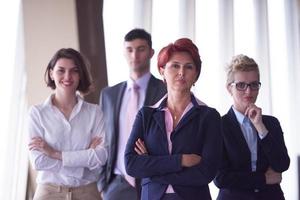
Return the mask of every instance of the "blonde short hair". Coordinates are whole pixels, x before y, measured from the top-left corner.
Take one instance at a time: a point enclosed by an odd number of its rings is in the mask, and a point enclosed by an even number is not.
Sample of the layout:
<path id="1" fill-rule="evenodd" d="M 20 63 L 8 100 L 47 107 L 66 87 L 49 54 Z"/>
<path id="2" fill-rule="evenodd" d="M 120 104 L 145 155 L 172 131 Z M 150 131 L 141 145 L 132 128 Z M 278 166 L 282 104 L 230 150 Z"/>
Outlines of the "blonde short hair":
<path id="1" fill-rule="evenodd" d="M 242 54 L 240 54 L 233 57 L 230 63 L 226 68 L 227 78 L 226 84 L 228 85 L 234 81 L 234 75 L 236 72 L 247 71 L 256 71 L 258 74 L 258 78 L 260 78 L 260 75 L 258 65 L 255 61 L 254 59 Z"/>

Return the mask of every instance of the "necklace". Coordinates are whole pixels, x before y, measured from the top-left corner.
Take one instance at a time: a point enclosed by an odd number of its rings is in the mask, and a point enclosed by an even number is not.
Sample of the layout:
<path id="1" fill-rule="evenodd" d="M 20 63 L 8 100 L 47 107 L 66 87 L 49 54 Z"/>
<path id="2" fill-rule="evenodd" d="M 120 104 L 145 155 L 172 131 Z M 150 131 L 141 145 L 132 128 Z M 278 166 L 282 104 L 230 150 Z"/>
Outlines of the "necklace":
<path id="1" fill-rule="evenodd" d="M 173 117 L 175 122 L 177 120 L 177 116 L 175 115 Z"/>

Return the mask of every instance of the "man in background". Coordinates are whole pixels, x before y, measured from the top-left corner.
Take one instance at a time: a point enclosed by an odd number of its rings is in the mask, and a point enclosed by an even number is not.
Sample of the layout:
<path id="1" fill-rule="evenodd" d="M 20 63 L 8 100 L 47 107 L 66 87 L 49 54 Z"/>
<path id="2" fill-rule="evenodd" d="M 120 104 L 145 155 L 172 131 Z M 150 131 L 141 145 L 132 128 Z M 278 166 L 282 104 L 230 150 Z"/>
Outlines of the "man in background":
<path id="1" fill-rule="evenodd" d="M 153 105 L 163 97 L 166 92 L 166 86 L 162 81 L 154 77 L 150 72 L 150 61 L 154 53 L 152 46 L 151 34 L 142 29 L 133 29 L 125 35 L 124 42 L 124 54 L 128 64 L 130 72 L 130 76 L 128 80 L 117 84 L 111 87 L 104 88 L 101 93 L 99 103 L 105 117 L 106 125 L 106 133 L 105 140 L 108 150 L 108 158 L 107 163 L 101 171 L 101 177 L 98 183 L 99 190 L 102 191 L 104 200 L 117 200 L 124 199 L 133 200 L 139 198 L 140 188 L 140 182 L 128 175 L 125 170 L 124 159 L 124 154 L 125 148 L 137 110 L 143 106 Z"/>

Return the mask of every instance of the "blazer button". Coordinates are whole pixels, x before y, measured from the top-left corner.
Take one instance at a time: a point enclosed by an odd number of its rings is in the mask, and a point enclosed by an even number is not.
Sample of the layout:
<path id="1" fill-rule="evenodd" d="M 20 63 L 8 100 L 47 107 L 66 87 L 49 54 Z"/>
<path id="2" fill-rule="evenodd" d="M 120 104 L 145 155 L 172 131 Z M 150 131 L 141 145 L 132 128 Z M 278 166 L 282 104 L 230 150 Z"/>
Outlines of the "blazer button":
<path id="1" fill-rule="evenodd" d="M 256 193 L 259 192 L 259 189 L 254 189 L 255 194 Z"/>

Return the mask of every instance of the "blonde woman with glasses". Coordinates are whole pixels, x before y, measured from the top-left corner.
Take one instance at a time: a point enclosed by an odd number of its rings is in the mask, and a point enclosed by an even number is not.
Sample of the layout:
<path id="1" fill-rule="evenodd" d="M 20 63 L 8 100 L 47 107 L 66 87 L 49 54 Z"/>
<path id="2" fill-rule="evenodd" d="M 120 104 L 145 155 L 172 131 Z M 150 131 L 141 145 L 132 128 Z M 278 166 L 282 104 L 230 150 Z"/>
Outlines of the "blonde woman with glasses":
<path id="1" fill-rule="evenodd" d="M 273 116 L 262 115 L 262 109 L 255 104 L 261 86 L 259 69 L 257 64 L 253 59 L 243 55 L 236 55 L 232 60 L 227 69 L 227 89 L 233 100 L 233 104 L 228 113 L 222 117 L 223 133 L 223 157 L 221 166 L 214 181 L 220 189 L 217 200 L 264 200 L 268 199 L 277 200 L 284 200 L 284 195 L 280 186 L 282 178 L 282 173 L 288 169 L 290 161 L 284 141 L 283 134 L 279 121 Z"/>

